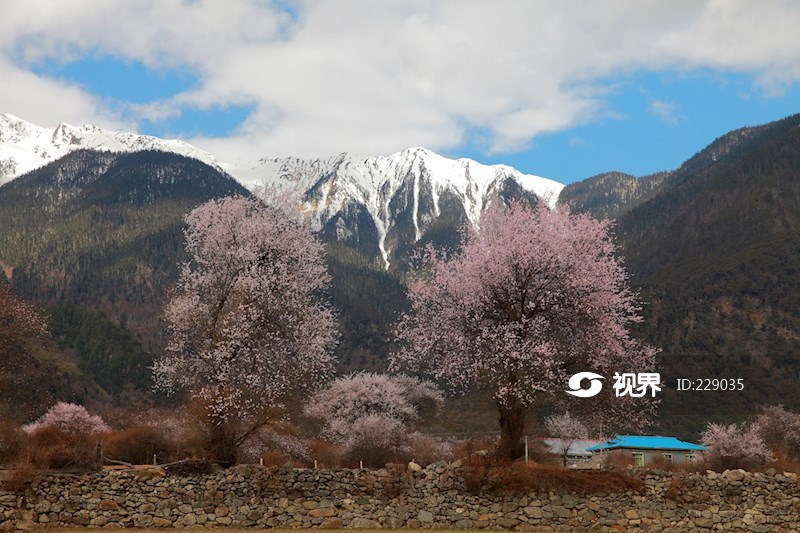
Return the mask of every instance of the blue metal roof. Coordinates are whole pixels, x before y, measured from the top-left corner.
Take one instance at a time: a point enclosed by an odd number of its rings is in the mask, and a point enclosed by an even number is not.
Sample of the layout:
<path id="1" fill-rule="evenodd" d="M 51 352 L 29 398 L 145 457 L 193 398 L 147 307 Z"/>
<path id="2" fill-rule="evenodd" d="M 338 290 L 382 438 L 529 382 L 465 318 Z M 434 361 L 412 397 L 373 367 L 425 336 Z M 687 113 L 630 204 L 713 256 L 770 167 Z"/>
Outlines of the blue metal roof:
<path id="1" fill-rule="evenodd" d="M 679 440 L 675 437 L 651 436 L 623 435 L 618 435 L 603 444 L 587 448 L 592 452 L 622 448 L 631 449 L 674 450 L 672 451 L 702 451 L 707 449 L 703 446 Z"/>

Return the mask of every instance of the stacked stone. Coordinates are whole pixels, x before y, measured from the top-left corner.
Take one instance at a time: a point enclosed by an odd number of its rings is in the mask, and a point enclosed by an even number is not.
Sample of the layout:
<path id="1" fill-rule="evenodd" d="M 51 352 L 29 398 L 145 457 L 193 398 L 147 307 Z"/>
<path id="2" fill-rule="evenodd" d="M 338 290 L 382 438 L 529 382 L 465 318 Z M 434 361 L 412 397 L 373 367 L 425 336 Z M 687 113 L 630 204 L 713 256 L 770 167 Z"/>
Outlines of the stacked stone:
<path id="1" fill-rule="evenodd" d="M 29 530 L 41 526 L 146 527 L 169 527 L 340 528 L 363 529 L 392 528 L 434 528 L 584 531 L 602 529 L 622 529 L 628 531 L 800 531 L 800 487 L 796 473 L 750 473 L 740 470 L 703 474 L 633 471 L 645 484 L 645 493 L 600 494 L 588 496 L 554 492 L 519 495 L 476 494 L 466 490 L 460 466 L 438 463 L 423 469 L 414 464 L 409 468 L 334 471 L 243 466 L 212 474 L 175 477 L 157 469 L 109 471 L 83 475 L 46 475 L 34 483 L 23 495 L 0 491 L 0 531 Z"/>

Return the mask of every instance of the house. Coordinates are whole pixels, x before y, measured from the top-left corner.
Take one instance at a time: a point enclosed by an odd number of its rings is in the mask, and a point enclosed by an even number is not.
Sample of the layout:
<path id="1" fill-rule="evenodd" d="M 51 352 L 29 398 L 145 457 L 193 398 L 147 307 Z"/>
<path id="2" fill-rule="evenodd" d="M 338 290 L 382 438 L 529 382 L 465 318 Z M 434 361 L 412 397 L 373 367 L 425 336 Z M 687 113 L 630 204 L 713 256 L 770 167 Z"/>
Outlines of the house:
<path id="1" fill-rule="evenodd" d="M 674 437 L 626 435 L 618 435 L 603 443 L 586 449 L 595 454 L 601 454 L 606 457 L 611 458 L 619 457 L 632 460 L 637 466 L 645 466 L 660 463 L 665 463 L 679 464 L 698 460 L 705 447 L 700 445 L 683 441 Z"/>
<path id="2" fill-rule="evenodd" d="M 591 463 L 593 460 L 593 454 L 587 448 L 603 444 L 605 441 L 593 439 L 572 439 L 550 438 L 545 438 L 541 440 L 545 445 L 548 452 L 562 458 L 566 449 L 566 460 L 567 466 L 573 466 L 585 463 Z"/>

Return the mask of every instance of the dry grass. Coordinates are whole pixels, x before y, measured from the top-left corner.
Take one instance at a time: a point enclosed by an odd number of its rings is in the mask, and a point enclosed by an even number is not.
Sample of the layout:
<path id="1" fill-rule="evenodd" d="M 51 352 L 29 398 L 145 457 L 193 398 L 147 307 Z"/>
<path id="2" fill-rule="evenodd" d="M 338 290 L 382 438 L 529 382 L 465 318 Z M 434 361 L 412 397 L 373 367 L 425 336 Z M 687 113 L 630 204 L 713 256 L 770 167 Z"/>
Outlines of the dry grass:
<path id="1" fill-rule="evenodd" d="M 630 467 L 637 467 L 636 462 L 631 455 L 627 455 L 609 454 L 602 458 L 604 467 L 613 470 L 624 470 Z"/>
<path id="2" fill-rule="evenodd" d="M 19 425 L 16 421 L 3 417 L 0 420 L 0 464 L 5 464 L 14 461 L 20 453 L 25 447 L 26 441 L 26 437 L 19 427 Z"/>
<path id="3" fill-rule="evenodd" d="M 664 494 L 665 498 L 674 500 L 679 501 L 683 501 L 683 496 L 687 491 L 687 484 L 685 479 L 681 477 L 674 477 L 670 482 Z"/>
<path id="4" fill-rule="evenodd" d="M 342 450 L 336 445 L 320 439 L 313 439 L 307 442 L 310 457 L 318 462 L 318 467 L 323 468 L 336 469 L 341 467 L 343 463 L 342 454 Z"/>
<path id="5" fill-rule="evenodd" d="M 631 477 L 624 472 L 603 470 L 578 470 L 566 469 L 558 465 L 532 463 L 527 466 L 522 462 L 512 462 L 478 456 L 474 456 L 465 461 L 462 472 L 467 490 L 476 493 L 486 492 L 494 494 L 518 494 L 532 492 L 544 492 L 573 493 L 583 495 L 632 492 L 643 493 L 645 486 L 641 480 Z"/>
<path id="6" fill-rule="evenodd" d="M 28 457 L 18 459 L 14 465 L 9 476 L 5 478 L 0 486 L 3 490 L 15 493 L 23 493 L 28 489 L 35 479 L 37 474 L 37 470 L 35 466 Z"/>
<path id="7" fill-rule="evenodd" d="M 774 452 L 775 459 L 767 464 L 760 470 L 765 471 L 771 468 L 778 472 L 789 472 L 800 473 L 800 460 L 787 458 L 785 455 L 779 452 Z"/>
<path id="8" fill-rule="evenodd" d="M 497 437 L 487 437 L 466 439 L 457 444 L 453 452 L 453 455 L 458 458 L 467 459 L 479 452 L 485 452 L 490 453 L 496 449 L 498 441 Z"/>
<path id="9" fill-rule="evenodd" d="M 155 454 L 162 462 L 172 460 L 176 455 L 175 446 L 164 430 L 149 426 L 135 426 L 122 430 L 115 431 L 103 437 L 104 456 L 116 460 L 136 464 L 149 464 Z"/>
<path id="10" fill-rule="evenodd" d="M 60 468 L 93 469 L 97 463 L 97 454 L 100 437 L 91 433 L 71 432 L 66 432 L 56 427 L 48 426 L 37 430 L 29 436 L 25 452 L 28 461 L 32 463 L 37 469 Z"/>

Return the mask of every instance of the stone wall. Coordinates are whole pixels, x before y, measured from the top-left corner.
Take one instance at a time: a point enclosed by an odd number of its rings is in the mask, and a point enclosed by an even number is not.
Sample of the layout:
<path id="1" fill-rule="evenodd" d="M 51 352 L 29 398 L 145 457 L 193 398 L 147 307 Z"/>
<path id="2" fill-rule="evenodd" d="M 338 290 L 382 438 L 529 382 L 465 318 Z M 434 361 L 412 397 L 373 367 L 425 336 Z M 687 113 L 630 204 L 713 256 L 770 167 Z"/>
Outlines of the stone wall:
<path id="1" fill-rule="evenodd" d="M 117 471 L 78 475 L 47 475 L 36 482 L 23 494 L 0 492 L 0 530 L 31 529 L 41 526 L 176 527 L 222 527 L 226 526 L 302 528 L 473 528 L 582 531 L 586 530 L 669 531 L 710 530 L 749 531 L 800 531 L 800 487 L 795 473 L 747 473 L 741 470 L 701 474 L 654 472 L 634 472 L 645 482 L 646 493 L 605 494 L 586 497 L 554 493 L 509 496 L 471 493 L 465 489 L 460 469 L 441 464 L 417 471 L 399 470 L 347 470 L 337 471 L 267 468 L 243 466 L 212 474 L 176 477 L 157 470 Z"/>

